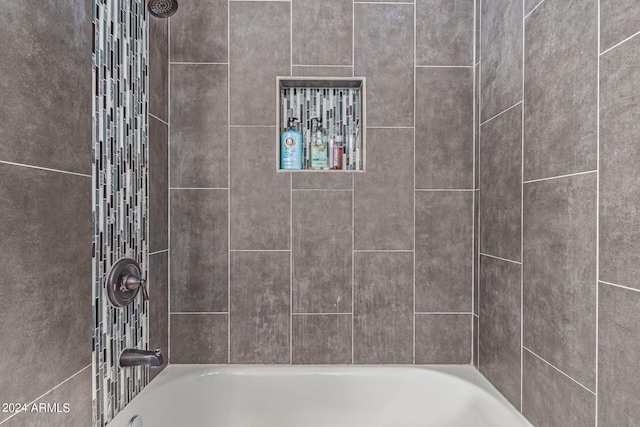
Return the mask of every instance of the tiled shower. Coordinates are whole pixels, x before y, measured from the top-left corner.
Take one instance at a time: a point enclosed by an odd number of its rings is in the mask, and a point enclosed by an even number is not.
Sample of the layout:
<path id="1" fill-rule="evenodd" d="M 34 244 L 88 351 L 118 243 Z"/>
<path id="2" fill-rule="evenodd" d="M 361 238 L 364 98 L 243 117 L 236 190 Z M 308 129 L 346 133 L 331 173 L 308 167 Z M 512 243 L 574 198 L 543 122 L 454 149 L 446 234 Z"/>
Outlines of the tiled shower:
<path id="1" fill-rule="evenodd" d="M 638 100 L 640 8 L 634 0 L 544 0 L 286 1 L 182 0 L 177 14 L 167 20 L 148 17 L 148 192 L 149 348 L 162 347 L 170 363 L 305 364 L 474 364 L 536 426 L 631 426 L 640 424 L 640 335 L 637 226 L 640 221 L 637 170 L 640 104 Z M 0 95 L 8 101 L 0 105 L 0 231 L 7 249 L 0 258 L 2 277 L 0 305 L 0 401 L 72 401 L 70 414 L 0 414 L 0 425 L 91 425 L 91 65 L 92 1 L 64 0 L 52 7 L 31 0 L 10 5 L 0 19 L 0 34 L 11 43 L 0 45 Z M 276 172 L 275 76 L 367 77 L 367 170 L 363 173 Z"/>

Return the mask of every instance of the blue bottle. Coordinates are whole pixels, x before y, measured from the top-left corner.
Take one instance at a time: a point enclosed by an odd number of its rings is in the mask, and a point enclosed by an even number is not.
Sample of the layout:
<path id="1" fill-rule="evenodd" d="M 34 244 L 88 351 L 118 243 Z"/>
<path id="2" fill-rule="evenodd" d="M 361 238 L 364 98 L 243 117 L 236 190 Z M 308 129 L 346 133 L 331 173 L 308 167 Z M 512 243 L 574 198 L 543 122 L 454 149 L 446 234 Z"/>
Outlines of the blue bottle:
<path id="1" fill-rule="evenodd" d="M 299 119 L 291 117 L 288 120 L 287 130 L 281 134 L 280 159 L 280 168 L 283 170 L 298 170 L 302 169 L 302 134 L 296 129 L 295 122 Z"/>

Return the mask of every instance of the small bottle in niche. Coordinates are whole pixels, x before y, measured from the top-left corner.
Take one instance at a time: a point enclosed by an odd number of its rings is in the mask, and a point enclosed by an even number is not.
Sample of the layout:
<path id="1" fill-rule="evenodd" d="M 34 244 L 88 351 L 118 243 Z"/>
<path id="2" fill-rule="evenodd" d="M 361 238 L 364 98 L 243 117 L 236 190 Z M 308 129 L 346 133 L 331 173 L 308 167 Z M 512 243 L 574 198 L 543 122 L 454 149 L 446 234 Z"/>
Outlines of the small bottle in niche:
<path id="1" fill-rule="evenodd" d="M 322 119 L 314 118 L 312 120 L 312 129 L 314 119 L 316 123 L 316 128 L 315 133 L 311 140 L 311 165 L 310 169 L 318 170 L 327 169 L 327 162 L 328 158 L 327 153 L 327 140 L 320 124 Z"/>
<path id="2" fill-rule="evenodd" d="M 296 124 L 297 118 L 290 117 L 288 120 L 287 130 L 281 134 L 280 159 L 280 168 L 284 170 L 297 170 L 302 169 L 302 135 L 296 128 Z"/>
<path id="3" fill-rule="evenodd" d="M 335 138 L 335 143 L 333 149 L 333 164 L 332 168 L 335 170 L 341 170 L 342 168 L 343 153 L 342 142 L 342 136 L 338 134 Z"/>

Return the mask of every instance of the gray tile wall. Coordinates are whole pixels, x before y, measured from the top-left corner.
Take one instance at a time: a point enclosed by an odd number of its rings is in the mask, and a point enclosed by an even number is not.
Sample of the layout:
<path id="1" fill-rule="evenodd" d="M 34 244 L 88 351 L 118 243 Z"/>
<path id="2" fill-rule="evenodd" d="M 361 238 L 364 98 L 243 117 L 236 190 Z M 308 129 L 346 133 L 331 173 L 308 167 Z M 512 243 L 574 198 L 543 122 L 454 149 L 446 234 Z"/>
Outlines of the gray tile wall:
<path id="1" fill-rule="evenodd" d="M 536 425 L 589 426 L 640 425 L 640 390 L 637 382 L 640 296 L 638 231 L 640 225 L 638 164 L 640 157 L 638 146 L 640 107 L 637 84 L 640 78 L 639 5 L 638 1 L 481 0 L 479 68 L 480 120 L 479 139 L 479 232 L 475 246 L 480 248 L 478 307 L 478 368 Z"/>
<path id="2" fill-rule="evenodd" d="M 169 363 L 169 337 L 168 333 L 169 315 L 169 288 L 169 235 L 168 231 L 169 219 L 169 98 L 168 94 L 169 82 L 169 73 L 168 20 L 150 17 L 148 21 L 149 25 L 149 69 L 148 73 L 149 83 L 148 109 L 149 115 L 149 138 L 148 142 L 149 160 L 149 264 L 148 290 L 150 295 L 149 306 L 149 349 L 161 348 L 166 363 L 159 369 L 150 369 L 150 379 L 155 378 Z"/>
<path id="3" fill-rule="evenodd" d="M 2 246 L 0 295 L 0 402 L 30 402 L 36 401 L 69 403 L 72 411 L 68 414 L 0 413 L 0 424 L 9 426 L 90 425 L 92 417 L 91 400 L 91 307 L 92 303 L 91 244 L 92 239 L 91 208 L 91 60 L 92 4 L 83 0 L 67 0 L 47 4 L 30 0 L 5 4 L 0 20 L 0 37 L 5 41 L 0 48 L 0 96 L 5 102 L 0 103 L 0 201 L 0 231 Z"/>
<path id="4" fill-rule="evenodd" d="M 170 63 L 171 277 L 171 363 L 229 362 L 234 363 L 415 363 L 462 363 L 471 363 L 472 328 L 474 109 L 474 1 L 421 0 L 415 3 L 292 0 L 288 2 L 258 1 L 229 1 L 194 0 L 170 20 Z M 276 173 L 275 76 L 363 76 L 367 78 L 367 172 L 363 173 Z M 420 290 L 421 309 L 414 312 L 414 286 Z M 191 341 L 193 350 L 191 355 L 183 347 Z M 446 6 L 446 13 L 436 15 L 432 12 Z M 305 31 L 312 26 L 325 29 L 320 32 Z M 435 236 L 443 240 L 437 244 L 430 240 Z"/>

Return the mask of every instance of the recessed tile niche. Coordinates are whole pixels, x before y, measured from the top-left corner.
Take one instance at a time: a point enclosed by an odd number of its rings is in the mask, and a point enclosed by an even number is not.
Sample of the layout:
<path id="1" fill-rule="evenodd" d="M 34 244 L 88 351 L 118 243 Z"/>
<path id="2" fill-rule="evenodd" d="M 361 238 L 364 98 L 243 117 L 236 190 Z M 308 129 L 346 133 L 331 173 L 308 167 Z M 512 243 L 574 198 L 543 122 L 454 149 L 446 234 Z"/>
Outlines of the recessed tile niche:
<path id="1" fill-rule="evenodd" d="M 365 78 L 288 77 L 276 77 L 277 107 L 276 127 L 277 152 L 276 167 L 278 171 L 339 173 L 340 172 L 365 172 L 366 161 Z M 299 133 L 282 134 L 292 128 Z"/>

